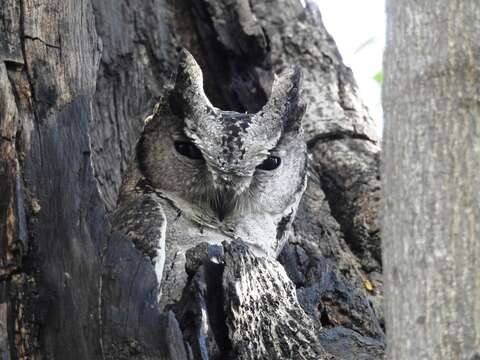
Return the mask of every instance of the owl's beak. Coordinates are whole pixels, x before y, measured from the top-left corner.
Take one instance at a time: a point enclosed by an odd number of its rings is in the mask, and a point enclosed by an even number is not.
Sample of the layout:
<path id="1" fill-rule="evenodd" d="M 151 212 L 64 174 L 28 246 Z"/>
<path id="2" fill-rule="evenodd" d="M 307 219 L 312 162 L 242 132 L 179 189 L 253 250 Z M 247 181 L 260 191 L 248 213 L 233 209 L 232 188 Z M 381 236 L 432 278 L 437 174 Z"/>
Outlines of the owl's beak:
<path id="1" fill-rule="evenodd" d="M 251 183 L 251 177 L 241 176 L 235 174 L 225 173 L 216 173 L 213 177 L 213 182 L 216 193 L 215 200 L 213 208 L 216 213 L 219 220 L 222 221 L 235 209 L 235 205 L 237 202 L 237 198 L 248 189 Z"/>

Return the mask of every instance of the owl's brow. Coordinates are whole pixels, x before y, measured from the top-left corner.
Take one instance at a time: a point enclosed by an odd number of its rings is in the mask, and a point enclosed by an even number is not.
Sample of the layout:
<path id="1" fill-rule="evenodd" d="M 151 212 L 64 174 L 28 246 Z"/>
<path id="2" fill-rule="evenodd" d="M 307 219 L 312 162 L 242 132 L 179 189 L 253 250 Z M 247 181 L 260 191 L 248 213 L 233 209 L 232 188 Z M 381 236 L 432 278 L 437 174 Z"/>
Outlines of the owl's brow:
<path id="1" fill-rule="evenodd" d="M 186 141 L 195 142 L 193 138 L 187 135 L 186 131 L 186 127 L 182 127 L 181 129 L 175 129 L 173 132 L 171 136 L 175 139 L 173 140 L 182 140 Z"/>

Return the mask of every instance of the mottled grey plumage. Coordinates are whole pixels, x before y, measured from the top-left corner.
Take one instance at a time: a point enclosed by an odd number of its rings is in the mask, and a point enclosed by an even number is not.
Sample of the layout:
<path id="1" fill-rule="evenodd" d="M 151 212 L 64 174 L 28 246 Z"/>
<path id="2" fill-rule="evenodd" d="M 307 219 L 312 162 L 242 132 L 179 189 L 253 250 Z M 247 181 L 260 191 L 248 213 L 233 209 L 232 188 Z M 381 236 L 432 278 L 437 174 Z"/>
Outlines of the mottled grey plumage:
<path id="1" fill-rule="evenodd" d="M 200 242 L 219 243 L 231 239 L 241 239 L 258 255 L 276 257 L 286 241 L 297 207 L 306 185 L 307 153 L 300 122 L 305 109 L 300 93 L 301 77 L 300 68 L 291 69 L 275 79 L 270 99 L 260 112 L 254 114 L 223 111 L 213 106 L 204 93 L 202 72 L 189 52 L 182 50 L 180 57 L 175 86 L 157 106 L 153 115 L 148 118 L 142 135 L 122 188 L 118 210 L 114 215 L 116 227 L 132 237 L 134 245 L 155 261 L 160 278 L 164 260 L 165 268 L 162 281 L 162 305 L 178 298 L 186 277 L 184 266 L 186 250 Z"/>

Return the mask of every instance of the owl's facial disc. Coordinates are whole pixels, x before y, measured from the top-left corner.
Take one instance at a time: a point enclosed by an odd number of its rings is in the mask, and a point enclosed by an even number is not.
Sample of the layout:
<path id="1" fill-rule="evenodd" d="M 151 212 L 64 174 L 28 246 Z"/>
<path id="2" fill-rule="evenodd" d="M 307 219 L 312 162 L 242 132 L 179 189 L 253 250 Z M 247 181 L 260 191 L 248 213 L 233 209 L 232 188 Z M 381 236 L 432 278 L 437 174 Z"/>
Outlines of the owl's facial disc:
<path id="1" fill-rule="evenodd" d="M 247 213 L 257 212 L 280 213 L 291 204 L 293 194 L 299 191 L 304 177 L 305 159 L 305 145 L 301 135 L 301 120 L 305 106 L 300 94 L 301 76 L 299 68 L 293 68 L 275 78 L 269 101 L 257 114 L 251 114 L 220 110 L 211 104 L 203 90 L 203 76 L 199 66 L 187 51 L 182 51 L 174 87 L 153 119 L 146 127 L 140 149 L 143 173 L 155 187 L 187 203 L 192 203 L 198 208 L 215 212 L 219 219 L 240 217 Z"/>
<path id="2" fill-rule="evenodd" d="M 282 120 L 268 122 L 260 121 L 256 114 L 249 114 L 218 110 L 215 115 L 208 114 L 191 123 L 186 122 L 184 130 L 186 137 L 190 138 L 195 145 L 201 152 L 214 189 L 220 192 L 228 192 L 237 197 L 248 189 L 256 172 L 272 172 L 282 165 L 280 155 L 271 153 L 282 134 Z"/>
<path id="3" fill-rule="evenodd" d="M 248 199 L 248 195 L 244 195 L 250 187 L 254 176 L 241 176 L 229 173 L 220 173 L 216 171 L 212 173 L 214 188 L 215 186 L 216 191 L 215 197 L 212 200 L 212 206 L 220 221 L 221 221 L 231 213 L 243 200 Z M 261 164 L 256 167 L 256 171 L 267 172 L 271 172 L 279 167 L 281 163 L 281 158 L 276 156 L 268 155 L 266 159 Z"/>

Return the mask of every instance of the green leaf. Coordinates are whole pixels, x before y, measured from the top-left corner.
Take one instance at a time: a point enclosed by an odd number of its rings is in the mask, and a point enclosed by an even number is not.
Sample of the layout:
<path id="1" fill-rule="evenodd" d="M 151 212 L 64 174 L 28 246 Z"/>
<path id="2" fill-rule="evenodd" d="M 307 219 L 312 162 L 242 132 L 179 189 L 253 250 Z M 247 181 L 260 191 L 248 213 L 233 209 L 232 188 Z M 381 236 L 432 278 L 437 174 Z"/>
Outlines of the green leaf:
<path id="1" fill-rule="evenodd" d="M 378 71 L 378 73 L 374 75 L 373 79 L 379 83 L 380 84 L 384 83 L 383 82 L 383 74 L 381 70 L 379 73 Z"/>

